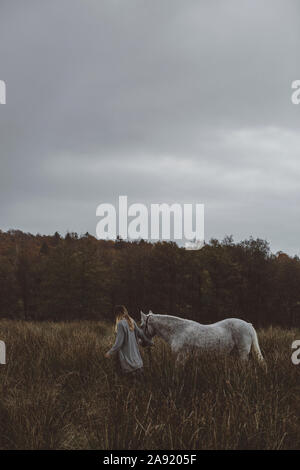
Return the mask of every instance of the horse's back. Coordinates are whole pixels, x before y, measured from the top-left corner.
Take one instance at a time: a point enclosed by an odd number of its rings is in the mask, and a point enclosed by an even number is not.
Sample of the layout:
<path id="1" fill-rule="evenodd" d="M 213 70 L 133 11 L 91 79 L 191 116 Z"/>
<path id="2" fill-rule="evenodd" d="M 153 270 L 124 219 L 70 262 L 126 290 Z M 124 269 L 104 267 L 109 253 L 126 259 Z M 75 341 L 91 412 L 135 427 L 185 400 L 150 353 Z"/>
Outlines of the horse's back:
<path id="1" fill-rule="evenodd" d="M 232 329 L 248 329 L 253 326 L 252 325 L 252 324 L 245 321 L 241 319 L 235 318 L 228 318 L 210 325 L 211 327 L 215 326 Z"/>

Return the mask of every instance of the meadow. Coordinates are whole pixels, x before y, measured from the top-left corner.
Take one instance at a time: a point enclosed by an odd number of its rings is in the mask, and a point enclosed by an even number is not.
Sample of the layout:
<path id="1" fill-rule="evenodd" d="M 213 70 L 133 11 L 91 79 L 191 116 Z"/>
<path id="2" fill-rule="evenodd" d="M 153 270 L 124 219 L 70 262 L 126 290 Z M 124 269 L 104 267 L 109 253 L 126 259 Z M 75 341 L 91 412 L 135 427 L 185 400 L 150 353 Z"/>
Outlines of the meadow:
<path id="1" fill-rule="evenodd" d="M 114 339 L 111 325 L 101 322 L 81 322 L 64 323 L 0 321 L 0 339 L 6 342 L 7 350 L 7 365 L 0 365 L 0 449 L 227 449 L 300 449 L 300 367 L 291 363 L 291 342 L 300 338 L 300 330 L 292 329 L 270 328 L 258 331 L 260 345 L 268 365 L 267 372 L 252 359 L 248 364 L 240 364 L 235 357 L 211 357 L 207 355 L 191 358 L 185 368 L 174 370 L 174 358 L 165 344 L 156 338 L 154 348 L 144 350 L 145 376 L 142 381 L 131 381 L 119 374 L 116 359 L 105 359 L 104 354 Z"/>

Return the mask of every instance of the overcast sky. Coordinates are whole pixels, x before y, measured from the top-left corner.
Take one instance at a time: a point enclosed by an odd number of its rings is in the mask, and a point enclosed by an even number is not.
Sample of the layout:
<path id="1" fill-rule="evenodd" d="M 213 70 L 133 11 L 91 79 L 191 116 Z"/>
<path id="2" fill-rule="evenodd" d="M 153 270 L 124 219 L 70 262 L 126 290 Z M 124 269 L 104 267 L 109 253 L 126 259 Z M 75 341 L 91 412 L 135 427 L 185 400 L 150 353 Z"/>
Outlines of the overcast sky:
<path id="1" fill-rule="evenodd" d="M 0 0 L 0 79 L 5 80 L 7 88 L 7 105 L 0 105 L 0 184 L 1 230 L 17 228 L 27 232 L 47 234 L 70 231 L 95 234 L 97 219 L 94 211 L 101 202 L 115 202 L 119 195 L 127 195 L 130 202 L 205 203 L 206 239 L 233 234 L 236 241 L 251 236 L 269 239 L 273 252 L 280 250 L 300 255 L 300 107 L 291 103 L 291 82 L 300 78 L 300 2 L 285 0 L 210 1 L 188 0 L 53 0 L 46 2 L 27 0 Z"/>

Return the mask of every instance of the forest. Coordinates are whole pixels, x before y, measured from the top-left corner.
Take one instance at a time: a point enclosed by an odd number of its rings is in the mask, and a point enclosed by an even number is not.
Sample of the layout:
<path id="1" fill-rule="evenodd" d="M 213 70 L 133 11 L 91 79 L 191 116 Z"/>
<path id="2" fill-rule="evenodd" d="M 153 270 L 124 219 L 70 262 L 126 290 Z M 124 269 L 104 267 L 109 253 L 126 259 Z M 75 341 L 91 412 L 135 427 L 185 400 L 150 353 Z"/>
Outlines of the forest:
<path id="1" fill-rule="evenodd" d="M 186 317 L 204 323 L 211 323 L 227 317 L 239 317 L 251 322 L 257 327 L 273 325 L 288 327 L 300 327 L 300 259 L 296 256 L 292 257 L 282 252 L 272 253 L 266 240 L 252 238 L 236 243 L 230 235 L 221 240 L 211 239 L 201 250 L 189 251 L 172 242 L 151 243 L 146 241 L 128 242 L 121 239 L 114 241 L 98 240 L 89 234 L 68 233 L 63 237 L 57 232 L 52 236 L 34 235 L 17 230 L 10 230 L 6 232 L 0 231 L 0 318 L 37 321 L 112 320 L 114 304 L 125 304 L 134 318 L 138 319 L 140 310 Z"/>

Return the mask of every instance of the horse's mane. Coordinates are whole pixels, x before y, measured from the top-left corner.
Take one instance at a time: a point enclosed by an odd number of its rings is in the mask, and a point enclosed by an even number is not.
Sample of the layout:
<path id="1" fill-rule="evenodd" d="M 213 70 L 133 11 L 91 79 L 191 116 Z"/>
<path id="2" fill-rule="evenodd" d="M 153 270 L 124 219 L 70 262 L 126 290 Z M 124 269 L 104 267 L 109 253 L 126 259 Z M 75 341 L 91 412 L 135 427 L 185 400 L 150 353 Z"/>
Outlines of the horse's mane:
<path id="1" fill-rule="evenodd" d="M 174 320 L 176 322 L 185 323 L 193 320 L 186 319 L 171 315 L 159 314 L 152 314 L 153 318 L 163 319 L 167 319 Z M 149 316 L 151 317 L 151 313 Z"/>

